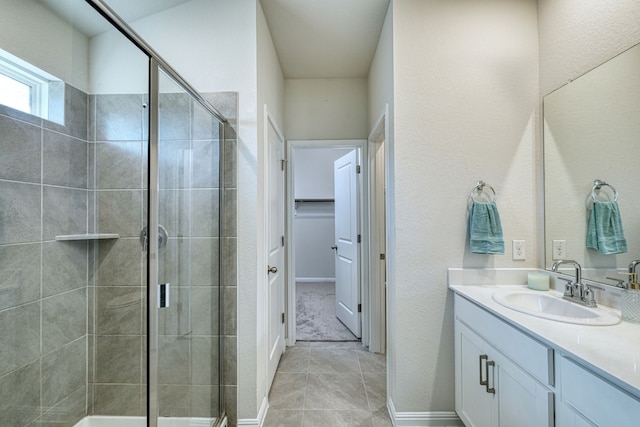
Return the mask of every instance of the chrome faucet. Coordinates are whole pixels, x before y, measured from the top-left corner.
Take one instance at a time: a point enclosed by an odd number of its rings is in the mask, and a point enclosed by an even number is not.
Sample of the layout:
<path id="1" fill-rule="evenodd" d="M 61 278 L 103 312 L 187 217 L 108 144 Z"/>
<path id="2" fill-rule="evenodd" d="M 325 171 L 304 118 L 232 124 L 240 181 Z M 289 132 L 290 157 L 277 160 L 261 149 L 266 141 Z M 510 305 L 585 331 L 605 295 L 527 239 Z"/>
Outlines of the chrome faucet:
<path id="1" fill-rule="evenodd" d="M 631 261 L 628 267 L 628 272 L 629 274 L 633 274 L 636 273 L 636 268 L 639 263 L 640 265 L 640 260 L 634 260 L 632 261 Z"/>
<path id="2" fill-rule="evenodd" d="M 629 264 L 628 269 L 628 273 L 629 278 L 628 282 L 626 286 L 627 289 L 637 289 L 637 277 L 636 268 L 640 263 L 640 259 L 638 260 L 632 260 Z"/>
<path id="3" fill-rule="evenodd" d="M 572 265 L 575 269 L 575 282 L 565 279 L 567 282 L 565 285 L 564 298 L 581 304 L 590 307 L 597 307 L 594 295 L 594 290 L 588 285 L 584 285 L 582 282 L 582 276 L 581 267 L 578 262 L 571 260 L 559 260 L 553 263 L 551 270 L 557 273 L 559 265 L 567 264 Z"/>

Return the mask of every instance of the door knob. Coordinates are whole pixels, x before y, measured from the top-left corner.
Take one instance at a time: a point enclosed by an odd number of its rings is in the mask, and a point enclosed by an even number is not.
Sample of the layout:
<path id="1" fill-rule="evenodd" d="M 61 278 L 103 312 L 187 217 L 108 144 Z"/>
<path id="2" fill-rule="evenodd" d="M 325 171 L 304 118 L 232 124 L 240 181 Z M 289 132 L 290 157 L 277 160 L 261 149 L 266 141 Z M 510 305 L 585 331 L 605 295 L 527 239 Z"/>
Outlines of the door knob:
<path id="1" fill-rule="evenodd" d="M 276 266 L 270 267 L 268 265 L 268 273 L 277 273 L 278 270 Z"/>
<path id="2" fill-rule="evenodd" d="M 336 250 L 338 249 L 338 246 L 337 245 L 333 245 L 331 248 L 331 249 Z"/>

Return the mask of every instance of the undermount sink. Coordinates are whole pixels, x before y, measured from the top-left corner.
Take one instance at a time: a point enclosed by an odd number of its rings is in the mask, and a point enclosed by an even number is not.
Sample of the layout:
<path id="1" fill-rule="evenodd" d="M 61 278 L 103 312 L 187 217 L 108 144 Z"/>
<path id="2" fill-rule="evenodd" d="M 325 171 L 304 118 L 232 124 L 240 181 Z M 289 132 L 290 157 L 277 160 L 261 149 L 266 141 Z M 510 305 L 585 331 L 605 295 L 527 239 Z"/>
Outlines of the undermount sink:
<path id="1" fill-rule="evenodd" d="M 547 292 L 519 290 L 501 290 L 493 293 L 492 298 L 495 302 L 505 307 L 530 315 L 542 318 L 568 323 L 587 325 L 598 325 L 603 326 L 610 325 L 614 325 L 620 322 L 620 317 L 612 311 L 602 308 L 594 308 L 583 306 L 564 299 L 559 295 Z"/>

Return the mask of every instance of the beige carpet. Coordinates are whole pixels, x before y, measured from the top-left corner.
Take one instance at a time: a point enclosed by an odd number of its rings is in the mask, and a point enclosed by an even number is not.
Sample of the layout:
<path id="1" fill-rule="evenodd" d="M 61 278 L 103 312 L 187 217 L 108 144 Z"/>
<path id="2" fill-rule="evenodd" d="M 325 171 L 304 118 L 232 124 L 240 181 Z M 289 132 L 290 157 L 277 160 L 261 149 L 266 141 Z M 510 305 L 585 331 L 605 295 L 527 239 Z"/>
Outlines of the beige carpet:
<path id="1" fill-rule="evenodd" d="M 316 283 L 298 282 L 296 285 L 296 339 L 302 341 L 359 341 L 337 318 L 335 314 L 335 283 Z"/>

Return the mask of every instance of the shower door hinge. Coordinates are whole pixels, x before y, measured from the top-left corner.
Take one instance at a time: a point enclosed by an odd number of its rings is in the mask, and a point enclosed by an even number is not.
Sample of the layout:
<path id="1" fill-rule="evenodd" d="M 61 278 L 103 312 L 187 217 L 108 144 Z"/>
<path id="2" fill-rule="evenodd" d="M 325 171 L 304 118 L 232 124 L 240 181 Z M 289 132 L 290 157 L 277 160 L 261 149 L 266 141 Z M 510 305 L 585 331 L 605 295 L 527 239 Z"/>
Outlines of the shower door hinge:
<path id="1" fill-rule="evenodd" d="M 285 312 L 281 313 L 281 321 L 283 325 L 285 322 L 285 313 L 283 313 Z"/>
<path id="2" fill-rule="evenodd" d="M 281 246 L 284 247 L 285 245 L 285 236 L 281 236 Z"/>
<path id="3" fill-rule="evenodd" d="M 286 159 L 282 159 L 281 162 L 281 170 L 284 171 L 286 166 L 287 161 Z"/>
<path id="4" fill-rule="evenodd" d="M 359 313 L 362 312 L 362 305 L 360 304 L 358 304 L 358 311 Z"/>
<path id="5" fill-rule="evenodd" d="M 361 173 L 361 167 L 362 166 L 358 165 L 356 167 L 356 173 L 359 173 L 357 174 Z"/>
<path id="6" fill-rule="evenodd" d="M 359 233 L 357 236 L 357 243 L 361 243 L 361 236 Z"/>

